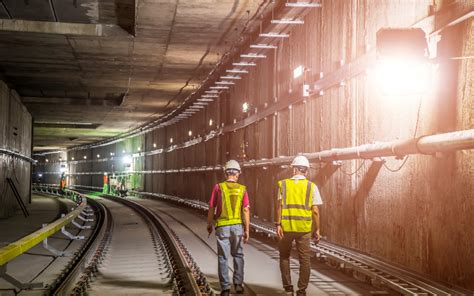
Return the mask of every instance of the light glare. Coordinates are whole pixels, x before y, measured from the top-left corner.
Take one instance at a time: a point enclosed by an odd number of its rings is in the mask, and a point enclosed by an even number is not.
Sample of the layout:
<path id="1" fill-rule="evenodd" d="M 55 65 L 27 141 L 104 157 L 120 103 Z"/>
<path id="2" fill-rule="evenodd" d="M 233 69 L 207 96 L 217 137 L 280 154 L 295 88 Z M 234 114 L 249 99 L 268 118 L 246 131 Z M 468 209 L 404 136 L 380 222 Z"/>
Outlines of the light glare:
<path id="1" fill-rule="evenodd" d="M 299 77 L 303 74 L 304 70 L 304 67 L 300 65 L 301 66 L 296 67 L 293 72 L 293 78 L 295 79 Z"/>
<path id="2" fill-rule="evenodd" d="M 420 94 L 426 92 L 431 78 L 430 68 L 428 64 L 418 60 L 397 58 L 386 58 L 378 61 L 375 73 L 375 77 L 378 87 L 384 95 L 401 95 Z"/>
<path id="3" fill-rule="evenodd" d="M 123 162 L 125 165 L 129 165 L 132 164 L 132 160 L 133 161 L 131 156 L 129 155 L 127 155 L 123 157 Z"/>

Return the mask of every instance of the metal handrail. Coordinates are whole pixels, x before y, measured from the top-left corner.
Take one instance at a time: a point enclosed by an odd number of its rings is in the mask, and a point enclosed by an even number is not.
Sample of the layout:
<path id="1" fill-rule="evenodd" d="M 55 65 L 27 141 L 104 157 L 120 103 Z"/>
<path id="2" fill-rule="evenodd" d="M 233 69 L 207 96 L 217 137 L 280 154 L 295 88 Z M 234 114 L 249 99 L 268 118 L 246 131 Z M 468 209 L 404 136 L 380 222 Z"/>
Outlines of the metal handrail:
<path id="1" fill-rule="evenodd" d="M 49 237 L 59 231 L 65 226 L 70 223 L 85 209 L 87 204 L 85 198 L 81 198 L 81 202 L 75 210 L 67 214 L 63 217 L 48 225 L 43 228 L 36 231 L 4 247 L 0 248 L 0 266 L 7 264 L 7 263 L 26 252 L 30 249 Z M 75 193 L 77 194 L 82 197 L 79 193 Z"/>

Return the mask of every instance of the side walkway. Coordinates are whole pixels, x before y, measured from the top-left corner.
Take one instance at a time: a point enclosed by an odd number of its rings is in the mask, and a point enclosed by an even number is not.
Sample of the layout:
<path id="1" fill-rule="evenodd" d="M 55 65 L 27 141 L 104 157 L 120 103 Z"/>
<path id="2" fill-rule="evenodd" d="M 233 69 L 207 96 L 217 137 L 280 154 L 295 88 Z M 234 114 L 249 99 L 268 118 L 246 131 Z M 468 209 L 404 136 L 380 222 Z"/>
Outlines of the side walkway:
<path id="1" fill-rule="evenodd" d="M 16 211 L 14 216 L 9 218 L 0 220 L 0 247 L 7 245 L 41 228 L 43 223 L 50 223 L 59 218 L 61 214 L 69 212 L 76 204 L 70 200 L 62 198 L 50 197 L 45 195 L 35 194 L 32 197 L 32 204 L 28 206 L 30 216 L 25 218 L 20 210 Z M 41 243 L 34 247 L 24 254 L 16 258 L 7 264 L 8 273 L 23 282 L 42 282 L 46 284 L 51 283 L 60 273 L 71 257 L 55 257 L 49 252 L 43 248 Z M 71 241 L 59 232 L 48 239 L 48 243 L 55 248 L 59 250 L 73 252 L 79 248 L 83 243 L 83 241 Z M 15 295 L 15 289 L 12 285 L 0 278 L 0 295 Z M 40 289 L 28 291 L 20 291 L 16 288 L 18 295 L 44 295 L 45 290 Z M 74 234 L 78 234 L 78 228 L 66 227 L 68 231 Z M 82 230 L 80 235 L 88 236 L 90 230 Z"/>

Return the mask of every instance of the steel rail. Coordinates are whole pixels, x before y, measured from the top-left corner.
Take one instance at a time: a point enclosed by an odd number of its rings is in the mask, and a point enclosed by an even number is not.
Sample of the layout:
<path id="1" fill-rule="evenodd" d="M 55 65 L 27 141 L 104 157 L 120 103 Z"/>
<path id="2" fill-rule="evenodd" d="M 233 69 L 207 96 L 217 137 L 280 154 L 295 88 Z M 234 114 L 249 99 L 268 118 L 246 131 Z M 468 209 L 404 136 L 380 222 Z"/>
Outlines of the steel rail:
<path id="1" fill-rule="evenodd" d="M 149 220 L 159 233 L 163 235 L 163 236 L 170 245 L 175 260 L 180 266 L 181 271 L 184 275 L 185 283 L 184 289 L 177 291 L 181 294 L 190 295 L 201 295 L 208 292 L 206 289 L 202 290 L 198 284 L 192 270 L 192 268 L 186 257 L 188 257 L 183 252 L 181 247 L 178 242 L 176 236 L 165 222 L 155 213 L 149 209 L 135 202 L 121 198 L 118 198 L 104 195 L 103 197 L 120 203 L 135 210 L 137 212 L 147 220 Z"/>
<path id="2" fill-rule="evenodd" d="M 79 282 L 87 283 L 94 274 L 97 269 L 97 265 L 102 259 L 104 255 L 105 242 L 106 242 L 110 239 L 112 228 L 112 217 L 109 210 L 100 203 L 92 199 L 87 198 L 89 204 L 93 206 L 96 210 L 97 221 L 92 233 L 88 239 L 86 245 L 77 253 L 75 258 L 71 264 L 65 268 L 66 273 L 62 275 L 62 278 L 58 279 L 58 284 L 50 286 L 50 293 L 53 295 L 66 295 L 80 291 L 85 287 L 82 286 L 78 288 L 74 286 Z"/>
<path id="3" fill-rule="evenodd" d="M 471 293 L 460 288 L 451 288 L 439 283 L 433 281 L 422 276 L 387 263 L 364 255 L 358 252 L 334 245 L 325 241 L 321 241 L 318 245 L 312 244 L 311 248 L 317 255 L 320 260 L 330 259 L 338 263 L 341 268 L 351 269 L 360 273 L 371 279 L 372 285 L 382 285 L 387 287 L 404 295 L 467 295 Z M 164 194 L 144 192 L 131 191 L 131 193 L 142 196 L 150 196 L 203 211 L 207 211 L 208 207 L 207 203 L 201 201 L 186 199 Z M 252 229 L 256 232 L 262 233 L 270 237 L 276 237 L 276 231 L 275 227 L 267 222 L 263 222 L 253 218 L 250 224 Z"/>
<path id="4" fill-rule="evenodd" d="M 4 247 L 0 248 L 0 266 L 7 264 L 7 263 L 26 252 L 33 247 L 40 243 L 44 240 L 57 232 L 61 230 L 61 228 L 72 222 L 86 207 L 87 204 L 84 198 L 80 205 L 73 211 L 67 214 L 63 217 L 50 224 L 45 227 L 34 232 Z"/>
<path id="5" fill-rule="evenodd" d="M 373 281 L 380 284 L 384 284 L 388 283 L 402 293 L 413 293 L 408 295 L 441 295 L 456 295 L 470 293 L 459 288 L 453 289 L 445 285 L 441 285 L 429 279 L 420 277 L 420 276 L 396 266 L 388 264 L 382 261 L 349 249 L 341 247 L 326 242 L 322 242 L 312 246 L 312 250 L 321 257 L 330 254 L 333 259 L 338 259 L 344 266 L 341 267 L 354 270 L 367 276 Z"/>
<path id="6" fill-rule="evenodd" d="M 103 205 L 92 199 L 84 195 L 89 205 L 95 208 L 96 224 L 86 242 L 67 265 L 55 281 L 48 286 L 49 294 L 54 295 L 66 295 L 79 290 L 74 291 L 73 285 L 76 284 L 78 278 L 81 277 L 81 280 L 90 279 L 98 260 L 102 259 L 103 243 L 103 239 L 110 236 L 112 222 L 110 212 Z M 54 184 L 34 184 L 32 189 L 36 192 L 59 196 L 63 196 L 75 198 L 73 191 L 67 190 L 60 194 L 58 186 Z M 96 251 L 93 257 L 92 251 Z M 97 240 L 100 236 L 101 240 Z M 74 192 L 78 195 L 80 193 Z"/>

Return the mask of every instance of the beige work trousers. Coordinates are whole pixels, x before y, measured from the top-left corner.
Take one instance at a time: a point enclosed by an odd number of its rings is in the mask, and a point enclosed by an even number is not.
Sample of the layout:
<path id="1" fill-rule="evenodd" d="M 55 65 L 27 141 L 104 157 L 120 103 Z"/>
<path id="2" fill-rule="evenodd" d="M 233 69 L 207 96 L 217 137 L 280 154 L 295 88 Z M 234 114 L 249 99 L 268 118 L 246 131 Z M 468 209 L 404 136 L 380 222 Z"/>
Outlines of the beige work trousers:
<path id="1" fill-rule="evenodd" d="M 279 243 L 280 261 L 280 265 L 283 287 L 286 288 L 292 287 L 291 279 L 290 260 L 292 246 L 292 242 L 295 241 L 300 265 L 299 267 L 298 294 L 304 294 L 309 282 L 310 274 L 310 261 L 311 251 L 310 247 L 311 237 L 311 233 L 304 233 L 286 232 Z"/>

